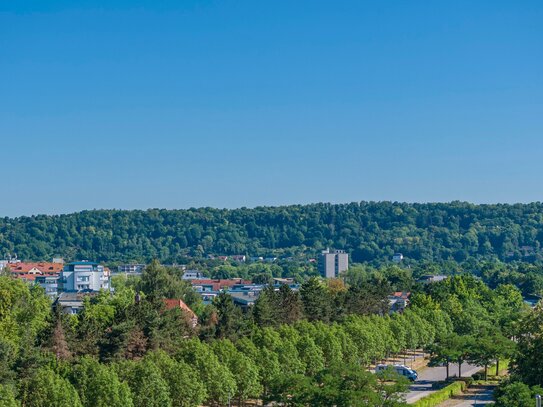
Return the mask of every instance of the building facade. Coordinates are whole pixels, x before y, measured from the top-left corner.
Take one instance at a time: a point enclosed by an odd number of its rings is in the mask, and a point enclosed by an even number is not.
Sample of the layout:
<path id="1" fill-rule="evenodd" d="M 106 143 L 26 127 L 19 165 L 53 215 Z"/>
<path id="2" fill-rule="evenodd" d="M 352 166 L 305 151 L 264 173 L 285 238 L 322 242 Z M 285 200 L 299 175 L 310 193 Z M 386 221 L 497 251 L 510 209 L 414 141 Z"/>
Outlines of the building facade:
<path id="1" fill-rule="evenodd" d="M 93 262 L 81 261 L 66 264 L 63 269 L 59 281 L 59 291 L 68 292 L 95 291 L 106 290 L 110 290 L 110 277 L 102 265 Z"/>
<path id="2" fill-rule="evenodd" d="M 319 257 L 318 265 L 318 269 L 321 275 L 325 278 L 337 278 L 340 274 L 348 269 L 348 254 L 343 250 L 333 250 L 327 249 L 322 252 Z"/>
<path id="3" fill-rule="evenodd" d="M 35 283 L 41 286 L 45 291 L 46 295 L 53 299 L 58 295 L 58 284 L 60 277 L 56 276 L 41 275 L 35 277 Z"/>
<path id="4" fill-rule="evenodd" d="M 118 266 L 118 271 L 119 273 L 132 274 L 141 274 L 146 266 L 145 264 L 123 264 Z"/>

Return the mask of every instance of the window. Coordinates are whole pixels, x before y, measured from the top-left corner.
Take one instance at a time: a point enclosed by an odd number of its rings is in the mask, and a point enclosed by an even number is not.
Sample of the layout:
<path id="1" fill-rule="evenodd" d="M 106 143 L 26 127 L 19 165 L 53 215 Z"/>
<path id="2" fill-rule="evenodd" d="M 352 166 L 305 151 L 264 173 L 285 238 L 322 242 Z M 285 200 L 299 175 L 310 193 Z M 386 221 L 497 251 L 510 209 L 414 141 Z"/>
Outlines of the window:
<path id="1" fill-rule="evenodd" d="M 89 280 L 89 276 L 78 276 L 77 279 L 78 282 L 88 282 Z"/>

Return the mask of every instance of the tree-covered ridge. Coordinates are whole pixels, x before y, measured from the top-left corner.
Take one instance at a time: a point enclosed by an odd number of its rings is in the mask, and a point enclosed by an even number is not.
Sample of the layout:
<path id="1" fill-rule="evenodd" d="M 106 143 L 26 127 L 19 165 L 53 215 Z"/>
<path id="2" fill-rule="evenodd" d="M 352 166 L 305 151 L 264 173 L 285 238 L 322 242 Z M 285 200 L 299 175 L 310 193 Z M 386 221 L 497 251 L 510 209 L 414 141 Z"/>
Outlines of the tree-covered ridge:
<path id="1" fill-rule="evenodd" d="M 59 255 L 69 258 L 87 258 L 102 261 L 148 261 L 153 258 L 166 262 L 180 261 L 188 255 L 197 257 L 212 254 L 285 255 L 311 255 L 328 246 L 350 251 L 353 261 L 379 263 L 389 260 L 395 252 L 402 252 L 408 261 L 432 261 L 451 260 L 462 261 L 468 258 L 498 258 L 504 260 L 520 259 L 534 261 L 541 258 L 541 244 L 543 240 L 543 203 L 517 204 L 476 205 L 462 202 L 419 204 L 383 202 L 361 202 L 345 204 L 319 204 L 272 207 L 242 208 L 233 210 L 206 208 L 179 210 L 95 210 L 65 215 L 4 218 L 0 220 L 0 253 L 16 253 L 20 258 L 40 260 Z"/>

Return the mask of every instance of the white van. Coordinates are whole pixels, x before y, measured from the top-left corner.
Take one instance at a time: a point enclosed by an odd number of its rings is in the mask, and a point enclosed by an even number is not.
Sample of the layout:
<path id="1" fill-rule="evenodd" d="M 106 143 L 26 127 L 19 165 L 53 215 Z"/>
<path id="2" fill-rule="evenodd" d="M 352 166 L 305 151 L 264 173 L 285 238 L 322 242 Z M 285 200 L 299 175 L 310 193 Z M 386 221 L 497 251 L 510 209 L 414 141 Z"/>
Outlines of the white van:
<path id="1" fill-rule="evenodd" d="M 380 364 L 376 366 L 375 372 L 378 373 L 383 371 L 390 367 L 396 371 L 396 373 L 407 378 L 411 381 L 413 381 L 417 380 L 418 376 L 417 372 L 414 370 L 404 365 L 395 364 L 395 365 Z"/>

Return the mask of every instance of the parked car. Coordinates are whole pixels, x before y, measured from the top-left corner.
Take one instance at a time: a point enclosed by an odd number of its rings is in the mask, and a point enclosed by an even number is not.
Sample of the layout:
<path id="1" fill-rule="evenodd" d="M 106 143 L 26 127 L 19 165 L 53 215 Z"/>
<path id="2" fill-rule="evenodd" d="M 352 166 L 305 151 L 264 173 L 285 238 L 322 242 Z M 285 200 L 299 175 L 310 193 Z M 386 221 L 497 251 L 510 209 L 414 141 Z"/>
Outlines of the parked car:
<path id="1" fill-rule="evenodd" d="M 407 378 L 411 381 L 413 381 L 417 380 L 418 376 L 417 372 L 414 370 L 404 365 L 395 364 L 395 365 L 380 364 L 376 366 L 375 372 L 377 373 L 382 372 L 389 368 L 393 370 L 398 374 Z"/>

